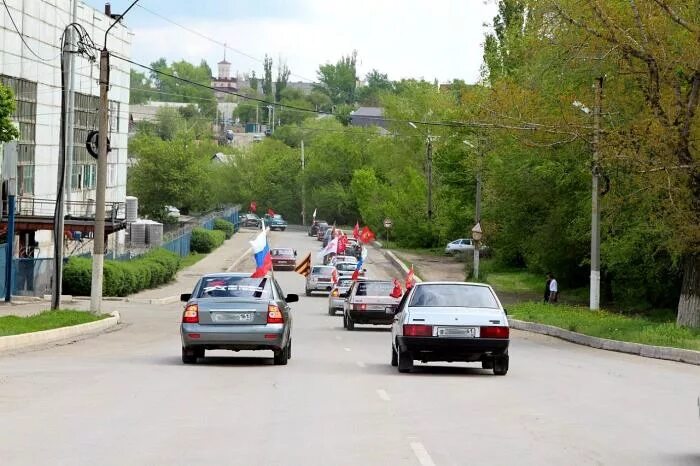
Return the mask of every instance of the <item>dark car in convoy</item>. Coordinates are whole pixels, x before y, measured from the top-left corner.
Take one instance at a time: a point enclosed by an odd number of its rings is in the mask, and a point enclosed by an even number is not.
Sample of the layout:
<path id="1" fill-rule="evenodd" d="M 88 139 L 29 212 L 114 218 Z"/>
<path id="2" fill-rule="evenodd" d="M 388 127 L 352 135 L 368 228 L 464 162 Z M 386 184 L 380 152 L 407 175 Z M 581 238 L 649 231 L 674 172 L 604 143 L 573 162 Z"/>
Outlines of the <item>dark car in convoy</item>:
<path id="1" fill-rule="evenodd" d="M 262 223 L 262 219 L 255 214 L 251 213 L 247 213 L 240 217 L 240 223 L 242 227 L 253 227 L 260 228 Z"/>
<path id="2" fill-rule="evenodd" d="M 293 270 L 296 266 L 296 258 L 297 254 L 295 250 L 291 248 L 271 248 L 271 257 L 273 266 L 273 270 Z"/>
<path id="3" fill-rule="evenodd" d="M 330 230 L 330 225 L 326 224 L 324 225 L 319 225 L 318 230 L 317 228 L 317 233 L 316 237 L 318 241 L 323 241 L 325 236 L 326 232 Z"/>
<path id="4" fill-rule="evenodd" d="M 394 286 L 393 281 L 387 280 L 360 280 L 355 282 L 348 292 L 347 297 L 344 303 L 344 327 L 348 330 L 354 330 L 356 324 L 388 325 L 393 323 L 394 319 L 394 313 L 401 298 L 395 298 L 391 296 Z"/>
<path id="5" fill-rule="evenodd" d="M 294 294 L 283 295 L 279 285 L 273 277 L 253 278 L 249 274 L 233 273 L 218 273 L 205 275 L 198 281 L 191 293 L 181 295 L 181 301 L 186 303 L 180 328 L 182 347 L 182 361 L 186 364 L 196 363 L 198 358 L 204 358 L 206 350 L 270 350 L 274 353 L 274 365 L 286 365 L 291 356 L 292 339 L 291 335 L 292 319 L 289 303 L 298 301 L 298 296 Z"/>
<path id="6" fill-rule="evenodd" d="M 308 235 L 312 237 L 317 236 L 318 232 L 318 229 L 322 227 L 328 227 L 328 223 L 326 221 L 322 220 L 315 220 L 311 225 L 308 232 Z"/>
<path id="7" fill-rule="evenodd" d="M 271 229 L 269 230 L 278 230 L 282 231 L 286 230 L 288 224 L 279 213 L 271 216 L 267 215 L 265 217 L 265 225 Z"/>

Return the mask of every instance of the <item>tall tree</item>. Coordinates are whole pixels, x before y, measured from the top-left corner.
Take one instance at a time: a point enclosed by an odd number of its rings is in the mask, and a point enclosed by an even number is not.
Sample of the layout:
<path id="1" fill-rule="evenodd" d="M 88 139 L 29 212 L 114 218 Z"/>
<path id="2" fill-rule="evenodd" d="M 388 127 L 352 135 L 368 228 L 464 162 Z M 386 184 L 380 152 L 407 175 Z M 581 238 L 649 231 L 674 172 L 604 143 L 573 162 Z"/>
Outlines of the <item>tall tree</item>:
<path id="1" fill-rule="evenodd" d="M 522 45 L 525 32 L 527 9 L 525 0 L 500 0 L 499 5 L 499 13 L 493 20 L 494 34 L 487 34 L 484 46 L 484 62 L 490 79 L 496 80 L 504 76 L 508 76 L 518 67 L 522 64 Z"/>
<path id="2" fill-rule="evenodd" d="M 254 95 L 258 94 L 259 81 L 254 70 L 252 70 L 250 75 L 250 79 L 249 80 L 251 89 L 254 91 Z"/>
<path id="3" fill-rule="evenodd" d="M 317 73 L 320 84 L 316 88 L 327 95 L 335 105 L 346 104 L 354 104 L 356 100 L 357 74 L 356 68 L 357 58 L 357 51 L 353 51 L 350 55 L 342 57 L 335 65 L 331 64 L 321 65 Z"/>
<path id="4" fill-rule="evenodd" d="M 146 75 L 147 74 L 132 69 L 130 73 L 130 104 L 142 104 L 147 102 L 150 100 L 159 100 L 155 98 L 158 94 L 154 93 L 151 81 Z"/>
<path id="5" fill-rule="evenodd" d="M 271 100 L 273 96 L 273 82 L 272 71 L 273 63 L 272 58 L 267 55 L 265 55 L 263 66 L 264 71 L 262 83 L 262 90 L 264 95 L 267 99 Z"/>
<path id="6" fill-rule="evenodd" d="M 275 101 L 280 103 L 282 93 L 286 87 L 290 76 L 290 71 L 286 63 L 284 63 L 280 58 L 280 62 L 278 64 L 278 70 L 276 83 L 275 90 Z"/>
<path id="7" fill-rule="evenodd" d="M 367 74 L 365 79 L 366 81 L 365 85 L 360 88 L 357 93 L 358 94 L 357 99 L 360 104 L 368 106 L 379 106 L 380 104 L 381 95 L 384 93 L 392 92 L 394 89 L 393 83 L 388 79 L 388 75 L 381 73 L 378 70 L 374 69 Z"/>

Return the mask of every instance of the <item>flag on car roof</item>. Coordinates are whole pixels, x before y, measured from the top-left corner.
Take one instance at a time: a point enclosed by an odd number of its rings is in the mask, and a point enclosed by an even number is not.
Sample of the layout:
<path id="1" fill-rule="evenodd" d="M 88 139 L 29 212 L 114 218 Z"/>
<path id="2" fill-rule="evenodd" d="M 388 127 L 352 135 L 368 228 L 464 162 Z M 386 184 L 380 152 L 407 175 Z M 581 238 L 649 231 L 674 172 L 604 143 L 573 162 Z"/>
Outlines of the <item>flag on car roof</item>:
<path id="1" fill-rule="evenodd" d="M 317 209 L 315 208 L 312 216 L 314 220 L 315 220 L 315 219 L 317 215 Z"/>
<path id="2" fill-rule="evenodd" d="M 320 251 L 319 256 L 323 258 L 324 257 L 330 254 L 337 254 L 338 240 L 338 238 L 333 238 L 328 242 L 327 246 Z"/>
<path id="3" fill-rule="evenodd" d="M 358 261 L 356 265 L 356 268 L 352 275 L 351 279 L 354 281 L 358 280 L 360 272 L 362 269 L 364 261 L 364 257 L 361 257 Z"/>
<path id="4" fill-rule="evenodd" d="M 405 286 L 406 290 L 408 290 L 412 288 L 415 283 L 415 277 L 413 265 L 412 263 L 411 266 L 408 272 L 406 279 Z"/>
<path id="5" fill-rule="evenodd" d="M 257 208 L 257 204 L 256 201 L 251 201 L 250 204 L 249 208 L 250 212 L 256 212 Z"/>
<path id="6" fill-rule="evenodd" d="M 393 298 L 399 298 L 402 296 L 403 292 L 401 285 L 397 279 L 393 280 L 394 287 L 390 295 Z"/>
<path id="7" fill-rule="evenodd" d="M 298 273 L 306 277 L 310 274 L 311 268 L 311 253 L 308 253 L 306 257 L 296 266 L 294 270 Z"/>
<path id="8" fill-rule="evenodd" d="M 360 235 L 359 239 L 361 242 L 366 244 L 371 242 L 375 239 L 375 235 L 368 226 L 365 226 L 360 233 Z"/>
<path id="9" fill-rule="evenodd" d="M 348 240 L 347 235 L 343 234 L 338 237 L 337 254 L 344 254 L 347 248 Z"/>
<path id="10" fill-rule="evenodd" d="M 269 207 L 267 212 L 269 216 L 273 216 L 275 215 L 275 211 L 271 208 L 270 209 Z"/>
<path id="11" fill-rule="evenodd" d="M 267 233 L 264 229 L 255 239 L 250 242 L 256 265 L 256 269 L 251 276 L 253 278 L 261 278 L 266 276 L 273 268 L 270 250 L 267 240 Z"/>
<path id="12" fill-rule="evenodd" d="M 353 229 L 353 236 L 355 239 L 359 239 L 360 235 L 360 233 L 359 222 L 356 222 L 356 224 L 354 228 Z"/>

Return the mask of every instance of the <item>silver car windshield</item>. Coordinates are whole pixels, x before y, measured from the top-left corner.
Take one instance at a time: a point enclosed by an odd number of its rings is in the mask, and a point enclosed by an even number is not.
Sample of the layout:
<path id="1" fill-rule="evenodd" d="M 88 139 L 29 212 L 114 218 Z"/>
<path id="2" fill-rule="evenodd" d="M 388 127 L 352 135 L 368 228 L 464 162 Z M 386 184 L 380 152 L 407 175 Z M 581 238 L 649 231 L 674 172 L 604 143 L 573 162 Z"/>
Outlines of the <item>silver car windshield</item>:
<path id="1" fill-rule="evenodd" d="M 488 287 L 480 286 L 453 284 L 435 284 L 433 285 L 425 285 L 417 287 L 412 297 L 409 305 L 412 307 L 465 307 L 488 308 L 498 308 L 497 302 L 493 294 Z"/>
<path id="2" fill-rule="evenodd" d="M 337 270 L 342 271 L 353 271 L 357 268 L 356 264 L 348 263 L 338 263 L 336 266 Z"/>
<path id="3" fill-rule="evenodd" d="M 330 277 L 333 269 L 329 267 L 314 267 L 312 270 L 312 275 L 322 276 L 326 277 Z"/>
<path id="4" fill-rule="evenodd" d="M 392 291 L 394 287 L 392 282 L 360 282 L 357 287 L 356 296 L 389 296 Z"/>
<path id="5" fill-rule="evenodd" d="M 269 299 L 271 293 L 268 278 L 261 278 L 222 276 L 204 277 L 198 291 L 197 298 L 220 298 L 233 297 Z"/>

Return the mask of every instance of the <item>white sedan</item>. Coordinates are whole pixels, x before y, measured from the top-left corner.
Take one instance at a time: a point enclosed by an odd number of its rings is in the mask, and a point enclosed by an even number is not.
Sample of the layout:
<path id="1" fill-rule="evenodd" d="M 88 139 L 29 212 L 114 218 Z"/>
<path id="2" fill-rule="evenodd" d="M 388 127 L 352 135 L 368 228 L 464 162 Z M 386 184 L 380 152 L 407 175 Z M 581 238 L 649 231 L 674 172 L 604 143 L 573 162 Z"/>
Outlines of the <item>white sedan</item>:
<path id="1" fill-rule="evenodd" d="M 481 362 L 482 369 L 492 369 L 495 375 L 506 375 L 509 365 L 509 326 L 506 314 L 492 287 L 482 284 L 458 282 L 422 282 L 416 284 L 402 299 L 397 309 L 392 327 L 391 365 L 398 366 L 399 372 L 410 372 L 416 359 L 423 362 L 442 361 Z M 393 311 L 387 307 L 387 312 Z"/>
<path id="2" fill-rule="evenodd" d="M 474 250 L 474 245 L 472 239 L 457 239 L 447 244 L 445 248 L 445 254 L 452 254 L 468 252 Z"/>

